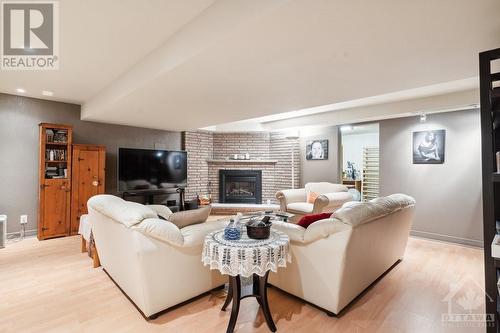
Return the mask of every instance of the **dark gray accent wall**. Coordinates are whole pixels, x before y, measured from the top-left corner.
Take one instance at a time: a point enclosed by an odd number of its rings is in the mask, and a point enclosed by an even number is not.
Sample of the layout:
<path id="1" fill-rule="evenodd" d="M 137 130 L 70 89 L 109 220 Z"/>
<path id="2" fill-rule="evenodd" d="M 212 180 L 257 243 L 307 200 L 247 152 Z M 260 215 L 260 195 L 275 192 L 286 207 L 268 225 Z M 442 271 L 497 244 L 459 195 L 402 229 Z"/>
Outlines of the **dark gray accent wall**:
<path id="1" fill-rule="evenodd" d="M 412 229 L 413 235 L 478 246 L 482 246 L 481 159 L 481 142 L 479 110 L 470 110 L 428 115 L 426 123 L 420 123 L 418 116 L 380 121 L 380 184 L 381 196 L 393 193 L 403 193 L 413 196 L 416 200 L 416 216 Z M 412 164 L 412 131 L 434 130 L 432 129 L 446 129 L 445 152 L 445 164 Z"/>
<path id="2" fill-rule="evenodd" d="M 74 126 L 73 139 L 74 143 L 105 145 L 107 153 L 106 160 L 106 193 L 115 193 L 117 185 L 116 155 L 118 147 L 145 148 L 155 149 L 155 144 L 162 149 L 181 150 L 181 132 L 174 132 L 90 122 L 80 120 L 80 105 L 48 101 L 4 94 L 0 94 L 0 214 L 8 214 L 8 232 L 19 232 L 19 215 L 28 214 L 28 230 L 35 230 L 37 225 L 38 185 L 38 155 L 39 143 L 38 124 L 42 122 L 69 124 Z"/>

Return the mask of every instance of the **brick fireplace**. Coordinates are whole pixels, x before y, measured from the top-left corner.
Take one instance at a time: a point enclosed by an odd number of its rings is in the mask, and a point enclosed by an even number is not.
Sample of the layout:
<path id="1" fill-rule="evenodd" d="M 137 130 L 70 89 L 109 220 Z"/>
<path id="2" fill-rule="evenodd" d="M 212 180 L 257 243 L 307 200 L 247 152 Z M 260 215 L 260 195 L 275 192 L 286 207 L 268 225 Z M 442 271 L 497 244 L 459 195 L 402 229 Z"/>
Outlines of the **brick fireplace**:
<path id="1" fill-rule="evenodd" d="M 291 153 L 293 145 L 295 145 L 295 184 L 299 184 L 300 162 L 298 141 L 286 139 L 282 133 L 276 132 L 236 133 L 216 133 L 205 131 L 198 131 L 194 132 L 183 132 L 183 148 L 188 154 L 188 185 L 186 189 L 186 199 L 190 200 L 201 194 L 211 194 L 213 202 L 220 202 L 220 170 L 236 170 L 259 171 L 261 175 L 261 203 L 271 202 L 276 203 L 275 195 L 276 191 L 291 188 Z M 249 152 L 250 160 L 236 160 L 228 159 L 234 154 L 244 154 Z"/>

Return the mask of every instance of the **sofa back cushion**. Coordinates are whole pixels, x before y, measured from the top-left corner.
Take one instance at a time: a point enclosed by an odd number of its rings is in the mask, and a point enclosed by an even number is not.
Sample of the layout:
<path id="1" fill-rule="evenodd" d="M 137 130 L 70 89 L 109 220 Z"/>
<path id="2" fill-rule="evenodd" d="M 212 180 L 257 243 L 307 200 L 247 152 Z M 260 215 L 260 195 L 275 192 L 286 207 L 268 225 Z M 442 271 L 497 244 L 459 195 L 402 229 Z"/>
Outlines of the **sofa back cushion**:
<path id="1" fill-rule="evenodd" d="M 202 223 L 206 221 L 209 215 L 211 210 L 211 206 L 206 206 L 197 209 L 177 212 L 173 213 L 169 216 L 168 220 L 174 224 L 180 229 L 181 229 L 187 226 Z"/>
<path id="2" fill-rule="evenodd" d="M 360 225 L 386 216 L 409 206 L 415 205 L 415 201 L 412 197 L 402 194 L 393 194 L 386 197 L 380 197 L 367 202 L 354 202 L 354 201 L 345 203 L 340 209 L 334 212 L 333 217 L 344 223 L 354 226 Z"/>
<path id="3" fill-rule="evenodd" d="M 336 184 L 327 182 L 316 182 L 312 183 L 309 183 L 305 184 L 305 188 L 307 196 L 310 192 L 314 192 L 318 194 L 332 193 L 339 192 L 347 192 L 348 188 L 344 185 L 340 184 Z"/>
<path id="4" fill-rule="evenodd" d="M 156 218 L 157 216 L 156 212 L 144 205 L 134 202 L 124 200 L 116 196 L 104 194 L 91 197 L 86 204 L 96 211 L 128 227 L 130 227 L 142 221 L 147 218 Z"/>

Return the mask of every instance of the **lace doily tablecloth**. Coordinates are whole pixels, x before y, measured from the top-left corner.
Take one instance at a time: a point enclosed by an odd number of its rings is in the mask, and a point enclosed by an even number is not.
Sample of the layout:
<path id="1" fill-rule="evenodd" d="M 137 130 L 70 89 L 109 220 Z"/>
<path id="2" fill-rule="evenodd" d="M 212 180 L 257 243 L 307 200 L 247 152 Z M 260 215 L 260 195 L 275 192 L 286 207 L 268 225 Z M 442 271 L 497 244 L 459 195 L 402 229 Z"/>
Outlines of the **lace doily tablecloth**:
<path id="1" fill-rule="evenodd" d="M 218 230 L 207 235 L 204 242 L 202 254 L 202 262 L 212 269 L 217 269 L 223 274 L 227 274 L 233 276 L 239 275 L 244 277 L 248 277 L 256 274 L 263 277 L 269 270 L 276 272 L 279 267 L 286 267 L 287 261 L 291 263 L 291 255 L 289 252 L 289 238 L 285 233 L 271 229 L 270 238 L 262 240 L 250 239 L 246 234 L 246 230 L 243 230 L 240 240 L 228 240 L 224 239 L 224 230 Z"/>

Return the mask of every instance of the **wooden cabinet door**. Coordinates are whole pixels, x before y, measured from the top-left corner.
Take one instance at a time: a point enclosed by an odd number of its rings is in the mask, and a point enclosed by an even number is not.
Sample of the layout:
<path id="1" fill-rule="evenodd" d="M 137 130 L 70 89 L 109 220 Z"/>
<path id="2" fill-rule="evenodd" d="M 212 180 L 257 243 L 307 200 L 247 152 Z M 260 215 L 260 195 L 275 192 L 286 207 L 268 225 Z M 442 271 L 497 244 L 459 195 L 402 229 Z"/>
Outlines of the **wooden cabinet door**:
<path id="1" fill-rule="evenodd" d="M 61 180 L 52 179 L 50 180 L 46 180 L 43 186 L 42 193 L 43 200 L 42 211 L 42 237 L 44 238 L 62 236 L 67 235 L 68 232 L 69 218 L 68 210 L 70 189 L 69 183 L 67 179 Z"/>
<path id="2" fill-rule="evenodd" d="M 104 148 L 102 147 L 75 145 L 73 149 L 72 195 L 71 234 L 73 235 L 78 233 L 80 216 L 87 213 L 87 203 L 88 199 L 95 195 L 104 193 Z"/>

